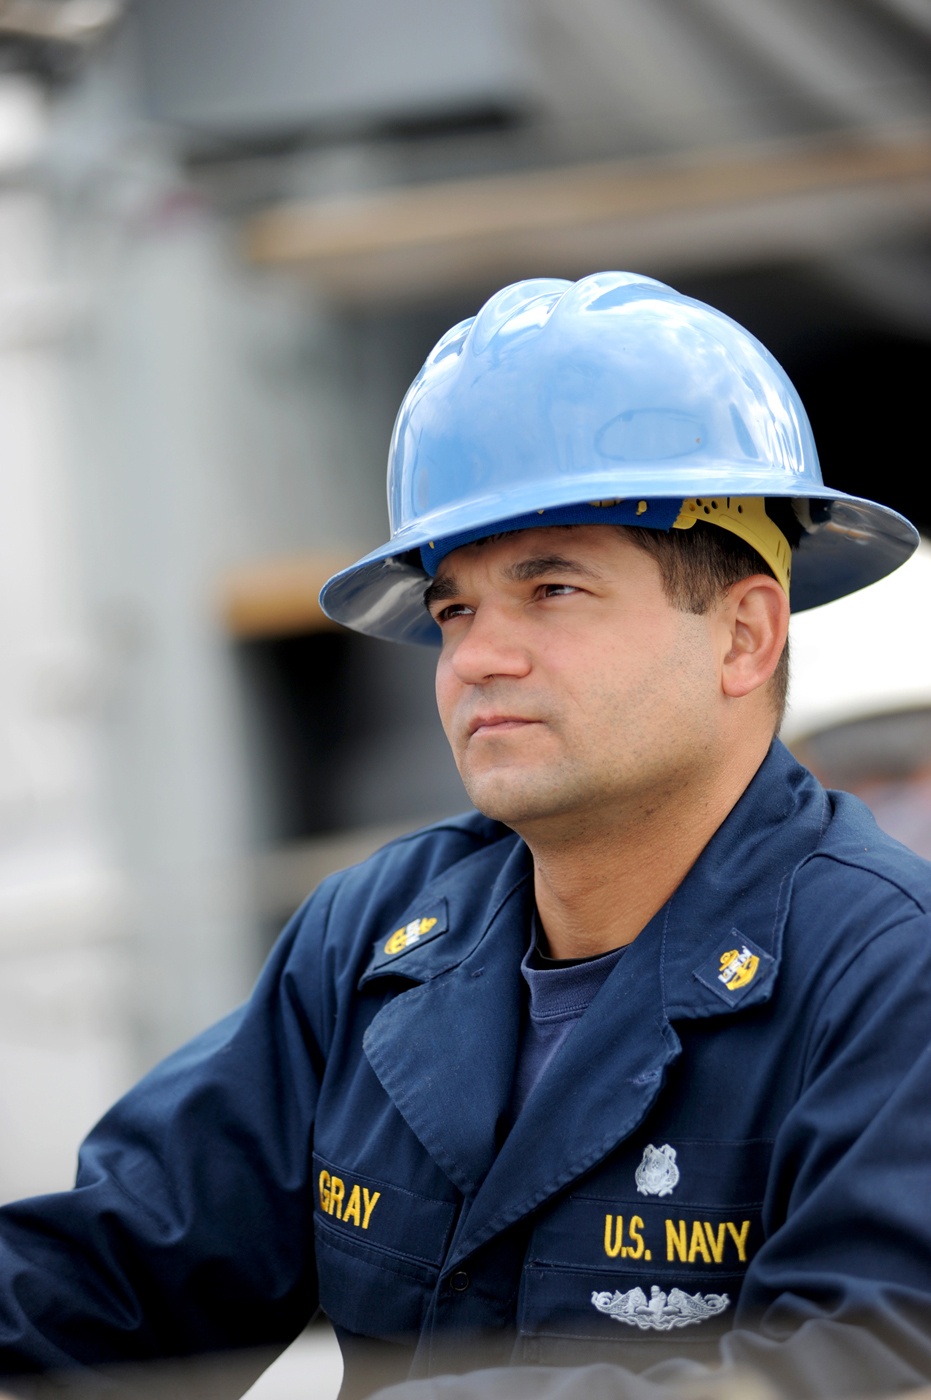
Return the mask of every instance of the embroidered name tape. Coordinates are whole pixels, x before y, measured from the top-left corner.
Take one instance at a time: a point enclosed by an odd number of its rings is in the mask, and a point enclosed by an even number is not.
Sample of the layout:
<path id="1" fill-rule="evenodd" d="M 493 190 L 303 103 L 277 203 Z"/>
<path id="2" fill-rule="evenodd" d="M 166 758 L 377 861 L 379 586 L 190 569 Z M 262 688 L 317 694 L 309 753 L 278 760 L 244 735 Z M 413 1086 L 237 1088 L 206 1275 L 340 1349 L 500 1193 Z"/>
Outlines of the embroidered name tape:
<path id="1" fill-rule="evenodd" d="M 775 968 L 775 960 L 751 940 L 745 937 L 736 929 L 731 929 L 727 939 L 721 942 L 713 955 L 694 972 L 694 976 L 729 1005 L 736 1005 L 753 994 L 764 992 L 771 982 Z M 753 1000 L 765 998 L 754 995 Z"/>

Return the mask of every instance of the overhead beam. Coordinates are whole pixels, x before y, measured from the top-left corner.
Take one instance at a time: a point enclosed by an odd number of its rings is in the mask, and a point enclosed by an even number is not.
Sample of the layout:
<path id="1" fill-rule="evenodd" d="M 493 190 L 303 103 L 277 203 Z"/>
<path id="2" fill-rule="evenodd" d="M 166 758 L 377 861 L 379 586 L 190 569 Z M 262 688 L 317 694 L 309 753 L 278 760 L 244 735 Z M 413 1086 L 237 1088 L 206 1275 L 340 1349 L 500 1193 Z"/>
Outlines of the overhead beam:
<path id="1" fill-rule="evenodd" d="M 329 577 L 354 561 L 356 553 L 335 554 L 311 552 L 305 555 L 264 561 L 242 566 L 228 573 L 221 581 L 219 589 L 219 607 L 227 632 L 237 640 L 246 641 L 341 629 L 323 613 L 318 600 L 320 590 Z"/>
<path id="2" fill-rule="evenodd" d="M 595 266 L 700 265 L 849 246 L 906 228 L 931 229 L 931 133 L 923 130 L 878 137 L 848 137 L 658 159 L 609 162 L 385 190 L 275 207 L 251 218 L 244 237 L 247 255 L 258 264 L 299 270 L 333 298 L 352 303 L 369 299 L 410 300 L 510 273 L 520 276 Z"/>

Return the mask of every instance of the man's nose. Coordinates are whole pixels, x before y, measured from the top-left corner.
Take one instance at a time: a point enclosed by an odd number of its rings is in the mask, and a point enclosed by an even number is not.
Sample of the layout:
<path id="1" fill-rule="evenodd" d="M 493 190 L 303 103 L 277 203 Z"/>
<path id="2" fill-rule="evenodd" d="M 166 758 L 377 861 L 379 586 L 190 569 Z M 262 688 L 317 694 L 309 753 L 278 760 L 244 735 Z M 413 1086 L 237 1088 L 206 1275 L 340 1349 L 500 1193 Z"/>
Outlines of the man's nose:
<path id="1" fill-rule="evenodd" d="M 530 656 L 518 621 L 511 610 L 491 604 L 481 604 L 452 645 L 449 662 L 457 678 L 464 684 L 482 684 L 498 676 L 519 677 L 528 674 L 531 668 Z"/>

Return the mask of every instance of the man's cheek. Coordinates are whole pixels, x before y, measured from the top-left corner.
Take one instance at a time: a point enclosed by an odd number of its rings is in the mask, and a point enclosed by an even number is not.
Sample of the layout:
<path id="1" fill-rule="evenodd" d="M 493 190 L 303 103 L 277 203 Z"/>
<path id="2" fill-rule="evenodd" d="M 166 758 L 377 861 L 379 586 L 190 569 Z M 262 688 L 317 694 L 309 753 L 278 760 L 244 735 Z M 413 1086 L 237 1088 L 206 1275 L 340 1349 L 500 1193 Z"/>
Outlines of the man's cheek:
<path id="1" fill-rule="evenodd" d="M 454 752 L 467 742 L 467 719 L 462 712 L 464 696 L 463 686 L 458 682 L 448 662 L 441 656 L 437 668 L 435 688 L 437 709 L 444 732 Z"/>

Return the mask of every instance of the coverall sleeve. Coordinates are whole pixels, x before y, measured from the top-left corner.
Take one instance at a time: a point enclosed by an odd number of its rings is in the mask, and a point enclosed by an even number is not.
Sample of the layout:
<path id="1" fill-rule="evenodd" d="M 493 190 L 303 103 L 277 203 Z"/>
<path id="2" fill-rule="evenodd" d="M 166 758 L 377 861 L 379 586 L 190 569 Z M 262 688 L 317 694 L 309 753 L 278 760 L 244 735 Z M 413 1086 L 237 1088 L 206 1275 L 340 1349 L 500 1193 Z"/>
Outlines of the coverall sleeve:
<path id="1" fill-rule="evenodd" d="M 23 1200 L 0 1210 L 0 1377 L 227 1350 L 286 1346 L 315 1311 L 317 1294 L 312 1241 L 311 1138 L 323 1059 L 317 1014 L 307 988 L 313 985 L 313 928 L 326 925 L 326 887 L 322 888 L 284 931 L 248 1003 L 164 1061 L 108 1112 L 82 1146 L 75 1188 L 68 1192 Z"/>
<path id="2" fill-rule="evenodd" d="M 767 1238 L 748 1270 L 735 1329 L 722 1337 L 717 1367 L 670 1357 L 637 1374 L 610 1364 L 551 1370 L 529 1367 L 482 1371 L 409 1383 L 378 1392 L 377 1400 L 645 1400 L 671 1400 L 683 1384 L 689 1394 L 729 1394 L 749 1375 L 765 1394 L 801 1400 L 838 1396 L 886 1396 L 931 1383 L 931 919 L 921 914 L 887 930 L 857 954 L 824 992 L 808 1033 L 802 1084 L 777 1138 L 764 1215 Z"/>

